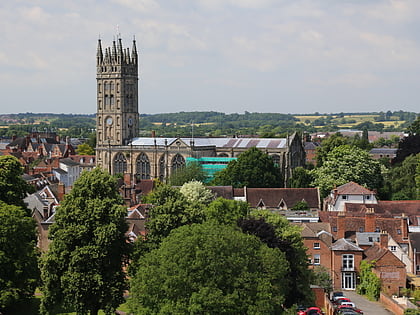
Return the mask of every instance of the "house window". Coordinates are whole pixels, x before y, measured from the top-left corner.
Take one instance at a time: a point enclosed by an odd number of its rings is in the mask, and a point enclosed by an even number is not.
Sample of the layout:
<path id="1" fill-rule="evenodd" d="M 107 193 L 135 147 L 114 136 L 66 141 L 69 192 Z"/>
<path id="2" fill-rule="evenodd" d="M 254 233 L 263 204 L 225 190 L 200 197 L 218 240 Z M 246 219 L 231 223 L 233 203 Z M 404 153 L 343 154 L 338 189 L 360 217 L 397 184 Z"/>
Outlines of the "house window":
<path id="1" fill-rule="evenodd" d="M 342 195 L 342 199 L 345 200 L 347 199 L 347 196 L 346 195 Z"/>
<path id="2" fill-rule="evenodd" d="M 343 254 L 342 257 L 342 264 L 343 270 L 353 270 L 354 268 L 354 255 L 352 254 Z"/>
<path id="3" fill-rule="evenodd" d="M 401 229 L 397 229 L 397 234 L 401 235 L 399 234 L 401 234 Z"/>
<path id="4" fill-rule="evenodd" d="M 372 237 L 368 237 L 368 241 L 371 242 L 373 242 L 373 238 Z"/>
<path id="5" fill-rule="evenodd" d="M 321 255 L 318 254 L 314 255 L 314 257 L 313 261 L 314 265 L 320 265 L 320 256 Z"/>
<path id="6" fill-rule="evenodd" d="M 419 272 L 420 272 L 420 265 L 416 265 L 416 271 Z"/>
<path id="7" fill-rule="evenodd" d="M 390 246 L 390 250 L 393 252 L 395 252 L 397 248 L 396 246 Z"/>
<path id="8" fill-rule="evenodd" d="M 360 233 L 364 232 L 364 227 L 359 227 L 359 232 L 362 232 Z"/>
<path id="9" fill-rule="evenodd" d="M 370 196 L 368 195 L 369 196 L 365 196 L 365 198 L 366 200 L 370 200 Z"/>
<path id="10" fill-rule="evenodd" d="M 319 242 L 315 242 L 313 246 L 314 249 L 320 249 L 320 243 Z"/>
<path id="11" fill-rule="evenodd" d="M 375 232 L 380 232 L 380 228 L 378 227 L 376 227 L 375 230 Z"/>
<path id="12" fill-rule="evenodd" d="M 333 232 L 337 232 L 337 227 L 335 226 L 331 229 L 333 229 Z"/>

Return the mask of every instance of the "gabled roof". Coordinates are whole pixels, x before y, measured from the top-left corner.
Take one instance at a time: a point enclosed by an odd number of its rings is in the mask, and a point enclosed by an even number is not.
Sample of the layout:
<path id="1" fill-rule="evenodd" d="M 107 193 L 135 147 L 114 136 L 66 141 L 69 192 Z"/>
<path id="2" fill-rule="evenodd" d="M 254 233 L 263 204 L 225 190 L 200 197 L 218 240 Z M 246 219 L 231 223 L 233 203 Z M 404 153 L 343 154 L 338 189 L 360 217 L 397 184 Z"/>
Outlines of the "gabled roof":
<path id="1" fill-rule="evenodd" d="M 355 244 L 343 238 L 342 238 L 338 240 L 332 245 L 332 250 L 335 251 L 362 251 L 364 250 Z"/>
<path id="2" fill-rule="evenodd" d="M 318 209 L 320 205 L 319 192 L 317 188 L 247 188 L 246 186 L 244 194 L 248 203 L 249 203 L 251 207 L 258 207 L 262 200 L 266 208 L 278 208 L 283 201 L 290 209 L 298 202 L 303 200 L 307 202 L 309 208 Z"/>
<path id="3" fill-rule="evenodd" d="M 405 264 L 400 260 L 386 248 L 381 247 L 378 243 L 375 243 L 374 245 L 365 250 L 364 254 L 366 255 L 365 259 L 363 260 L 370 261 L 376 261 L 376 266 L 380 266 L 381 264 L 381 259 L 386 256 L 387 257 L 386 261 L 386 265 L 391 265 L 397 267 L 405 267 Z M 389 261 L 391 260 L 392 262 Z"/>
<path id="4" fill-rule="evenodd" d="M 365 195 L 376 194 L 375 192 L 368 189 L 352 181 L 338 187 L 337 188 L 337 193 L 341 195 Z"/>

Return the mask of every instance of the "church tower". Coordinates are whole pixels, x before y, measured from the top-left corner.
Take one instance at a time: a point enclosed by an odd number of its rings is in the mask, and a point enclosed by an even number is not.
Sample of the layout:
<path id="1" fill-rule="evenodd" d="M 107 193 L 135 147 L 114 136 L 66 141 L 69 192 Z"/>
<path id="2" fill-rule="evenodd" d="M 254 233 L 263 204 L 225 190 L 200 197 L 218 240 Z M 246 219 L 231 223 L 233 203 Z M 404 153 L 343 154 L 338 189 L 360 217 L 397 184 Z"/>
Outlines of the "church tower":
<path id="1" fill-rule="evenodd" d="M 97 121 L 96 125 L 97 135 L 97 149 L 115 146 L 123 146 L 128 144 L 129 140 L 138 135 L 139 121 L 138 98 L 138 57 L 135 39 L 130 53 L 129 48 L 123 48 L 121 37 L 117 37 L 117 41 L 113 40 L 112 47 L 102 48 L 101 39 L 98 40 L 97 53 Z"/>

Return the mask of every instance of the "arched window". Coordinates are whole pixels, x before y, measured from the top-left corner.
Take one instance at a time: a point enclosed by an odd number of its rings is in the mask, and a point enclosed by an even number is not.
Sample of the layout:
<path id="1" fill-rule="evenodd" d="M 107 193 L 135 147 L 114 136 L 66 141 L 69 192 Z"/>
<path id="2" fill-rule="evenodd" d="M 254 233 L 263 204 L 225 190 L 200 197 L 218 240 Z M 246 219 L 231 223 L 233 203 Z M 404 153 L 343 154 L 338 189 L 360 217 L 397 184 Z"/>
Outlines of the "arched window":
<path id="1" fill-rule="evenodd" d="M 185 160 L 182 155 L 178 154 L 177 154 L 173 157 L 171 165 L 172 167 L 172 173 L 175 173 L 178 169 L 182 168 L 185 164 Z"/>
<path id="2" fill-rule="evenodd" d="M 161 182 L 162 180 L 162 183 L 165 177 L 165 172 L 166 174 L 165 170 L 166 166 L 165 168 L 165 155 L 162 155 L 159 160 L 159 178 Z"/>
<path id="3" fill-rule="evenodd" d="M 114 174 L 118 174 L 119 173 L 124 174 L 124 173 L 127 169 L 127 163 L 126 159 L 122 153 L 119 153 L 115 156 L 114 161 Z"/>
<path id="4" fill-rule="evenodd" d="M 150 163 L 148 158 L 146 154 L 142 153 L 137 157 L 136 162 L 136 172 L 140 179 L 150 179 Z"/>
<path id="5" fill-rule="evenodd" d="M 275 154 L 271 156 L 274 164 L 279 167 L 280 167 L 280 156 L 276 154 Z"/>

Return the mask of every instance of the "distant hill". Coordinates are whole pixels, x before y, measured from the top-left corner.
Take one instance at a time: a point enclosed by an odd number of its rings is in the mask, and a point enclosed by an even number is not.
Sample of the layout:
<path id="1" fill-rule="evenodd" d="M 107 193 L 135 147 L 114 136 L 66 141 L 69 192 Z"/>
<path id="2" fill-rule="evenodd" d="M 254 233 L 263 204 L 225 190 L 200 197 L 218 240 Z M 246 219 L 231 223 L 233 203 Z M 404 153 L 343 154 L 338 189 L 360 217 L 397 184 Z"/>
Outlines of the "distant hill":
<path id="1" fill-rule="evenodd" d="M 158 136 L 213 136 L 236 135 L 257 135 L 263 137 L 279 137 L 295 131 L 307 132 L 324 131 L 335 131 L 339 129 L 360 129 L 365 128 L 378 131 L 404 131 L 407 126 L 415 120 L 419 113 L 400 111 L 358 113 L 300 114 L 292 114 L 248 112 L 228 114 L 212 111 L 204 111 L 200 112 L 186 112 L 151 114 L 140 114 L 140 135 L 150 135 L 152 131 Z M 95 114 L 64 114 L 42 113 L 21 113 L 17 114 L 6 114 L 0 115 L 0 136 L 16 133 L 22 133 L 45 129 L 56 130 L 60 133 L 72 136 L 84 136 L 94 131 L 96 125 Z"/>

